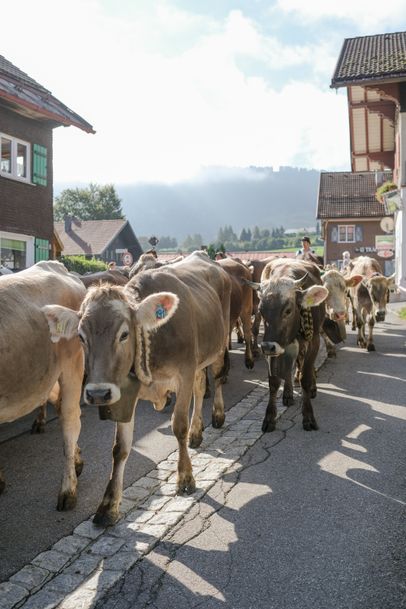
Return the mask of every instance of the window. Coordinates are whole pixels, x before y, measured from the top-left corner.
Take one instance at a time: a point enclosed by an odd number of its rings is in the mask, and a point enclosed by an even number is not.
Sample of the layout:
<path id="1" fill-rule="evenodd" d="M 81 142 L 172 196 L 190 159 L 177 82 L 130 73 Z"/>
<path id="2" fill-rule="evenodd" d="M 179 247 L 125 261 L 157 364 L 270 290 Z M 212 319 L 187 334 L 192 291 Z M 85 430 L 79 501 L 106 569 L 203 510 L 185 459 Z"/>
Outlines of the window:
<path id="1" fill-rule="evenodd" d="M 338 228 L 338 242 L 341 243 L 354 243 L 355 241 L 355 225 L 339 225 Z"/>
<path id="2" fill-rule="evenodd" d="M 24 269 L 35 263 L 34 244 L 34 237 L 30 236 L 4 232 L 0 232 L 0 263 L 11 270 L 16 271 Z"/>
<path id="3" fill-rule="evenodd" d="M 30 144 L 21 140 L 12 137 L 4 134 L 0 134 L 0 155 L 0 175 L 3 176 L 23 181 L 30 182 Z"/>

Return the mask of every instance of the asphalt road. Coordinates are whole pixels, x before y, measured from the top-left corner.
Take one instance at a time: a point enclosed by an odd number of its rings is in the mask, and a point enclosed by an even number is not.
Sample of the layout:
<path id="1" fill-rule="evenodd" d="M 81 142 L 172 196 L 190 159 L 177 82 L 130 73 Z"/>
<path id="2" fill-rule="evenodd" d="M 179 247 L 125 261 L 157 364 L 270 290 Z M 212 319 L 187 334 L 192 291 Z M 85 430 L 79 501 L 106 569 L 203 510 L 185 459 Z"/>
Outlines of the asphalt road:
<path id="1" fill-rule="evenodd" d="M 85 406 L 82 410 L 82 429 L 79 442 L 85 464 L 79 480 L 77 506 L 72 512 L 56 512 L 56 504 L 62 469 L 62 441 L 59 423 L 54 410 L 49 408 L 49 419 L 44 435 L 31 435 L 30 430 L 35 413 L 10 424 L 0 425 L 0 464 L 6 479 L 6 489 L 0 497 L 0 582 L 6 580 L 41 552 L 48 549 L 63 536 L 69 535 L 77 525 L 94 513 L 102 497 L 110 475 L 111 467 L 111 453 L 114 431 L 114 422 L 99 420 L 97 410 Z M 155 411 L 149 402 L 140 402 L 137 407 L 133 451 L 126 465 L 124 487 L 128 486 L 144 475 L 178 447 L 170 427 L 171 406 L 160 412 Z M 226 410 L 251 391 L 257 380 L 266 378 L 264 361 L 260 358 L 252 372 L 245 369 L 243 349 L 235 343 L 231 356 L 231 369 L 228 382 L 223 388 Z M 204 406 L 204 417 L 206 425 L 211 422 L 211 401 L 206 399 Z"/>
<path id="2" fill-rule="evenodd" d="M 400 609 L 406 606 L 405 506 L 406 356 L 406 325 L 392 315 L 376 332 L 377 353 L 369 353 L 356 347 L 353 333 L 334 360 L 328 360 L 318 375 L 319 394 L 314 405 L 320 429 L 316 432 L 303 432 L 300 409 L 297 405 L 288 409 L 279 421 L 275 433 L 263 435 L 247 453 L 233 472 L 226 474 L 176 527 L 97 604 L 97 609 L 188 609 L 200 607 L 208 609 Z"/>

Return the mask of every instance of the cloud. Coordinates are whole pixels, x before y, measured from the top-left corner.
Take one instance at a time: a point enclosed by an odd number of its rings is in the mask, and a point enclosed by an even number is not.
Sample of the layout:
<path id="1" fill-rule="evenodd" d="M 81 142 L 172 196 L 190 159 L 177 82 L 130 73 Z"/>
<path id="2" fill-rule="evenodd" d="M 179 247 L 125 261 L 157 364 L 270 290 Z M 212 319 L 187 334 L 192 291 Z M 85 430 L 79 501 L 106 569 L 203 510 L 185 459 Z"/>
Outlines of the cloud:
<path id="1" fill-rule="evenodd" d="M 403 30 L 405 26 L 405 7 L 404 0 L 388 0 L 385 5 L 367 0 L 326 0 L 291 0 L 278 0 L 276 6 L 282 12 L 295 15 L 307 22 L 319 22 L 326 19 L 338 19 L 354 23 L 361 32 L 372 34 L 383 33 L 389 28 L 395 27 L 395 31 Z"/>
<path id="2" fill-rule="evenodd" d="M 56 181 L 98 182 L 177 181 L 196 174 L 202 166 L 275 166 L 302 163 L 305 167 L 346 168 L 349 150 L 346 99 L 327 88 L 336 58 L 328 43 L 313 45 L 286 44 L 276 37 L 266 35 L 254 20 L 240 11 L 230 11 L 226 18 L 217 20 L 177 9 L 168 1 L 130 3 L 126 9 L 120 4 L 115 13 L 99 0 L 70 0 L 69 11 L 60 0 L 21 1 L 7 5 L 7 11 L 2 11 L 2 52 L 8 59 L 52 91 L 55 96 L 95 126 L 96 135 L 87 135 L 72 127 L 54 130 L 54 177 Z M 289 67 L 310 69 L 308 83 L 289 77 Z M 262 67 L 255 76 L 244 70 L 238 61 L 243 57 Z M 272 74 L 285 72 L 285 84 L 275 84 Z M 16 37 L 15 23 L 20 23 Z"/>

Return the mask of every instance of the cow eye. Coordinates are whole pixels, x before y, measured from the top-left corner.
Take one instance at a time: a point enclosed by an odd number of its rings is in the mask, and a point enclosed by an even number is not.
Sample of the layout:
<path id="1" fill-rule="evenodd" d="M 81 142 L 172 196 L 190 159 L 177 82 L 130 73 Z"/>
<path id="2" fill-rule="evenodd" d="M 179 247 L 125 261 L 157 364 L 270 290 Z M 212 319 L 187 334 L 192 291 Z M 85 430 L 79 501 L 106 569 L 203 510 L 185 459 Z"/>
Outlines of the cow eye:
<path id="1" fill-rule="evenodd" d="M 286 316 L 287 315 L 290 315 L 292 311 L 291 308 L 287 308 L 285 311 Z"/>
<path id="2" fill-rule="evenodd" d="M 86 342 L 85 336 L 81 333 L 78 334 L 78 335 L 81 342 L 81 343 L 85 344 Z"/>
<path id="3" fill-rule="evenodd" d="M 127 340 L 129 336 L 129 332 L 128 331 L 124 331 L 120 336 L 120 342 L 123 342 Z"/>

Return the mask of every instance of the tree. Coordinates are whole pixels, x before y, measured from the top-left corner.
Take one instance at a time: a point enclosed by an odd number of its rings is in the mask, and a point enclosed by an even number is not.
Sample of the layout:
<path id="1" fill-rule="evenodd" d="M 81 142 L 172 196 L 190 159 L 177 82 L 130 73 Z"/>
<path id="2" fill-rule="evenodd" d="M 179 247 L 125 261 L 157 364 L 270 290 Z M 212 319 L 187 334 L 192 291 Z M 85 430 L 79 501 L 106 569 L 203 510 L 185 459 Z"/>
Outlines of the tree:
<path id="1" fill-rule="evenodd" d="M 74 216 L 79 219 L 84 220 L 120 219 L 125 218 L 121 206 L 121 201 L 118 196 L 113 185 L 109 184 L 103 186 L 91 183 L 87 188 L 64 189 L 61 193 L 55 200 L 54 211 L 54 218 L 57 222 L 63 220 L 65 215 Z"/>

